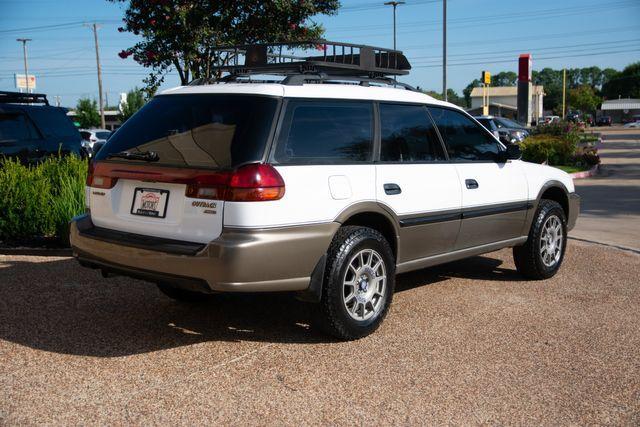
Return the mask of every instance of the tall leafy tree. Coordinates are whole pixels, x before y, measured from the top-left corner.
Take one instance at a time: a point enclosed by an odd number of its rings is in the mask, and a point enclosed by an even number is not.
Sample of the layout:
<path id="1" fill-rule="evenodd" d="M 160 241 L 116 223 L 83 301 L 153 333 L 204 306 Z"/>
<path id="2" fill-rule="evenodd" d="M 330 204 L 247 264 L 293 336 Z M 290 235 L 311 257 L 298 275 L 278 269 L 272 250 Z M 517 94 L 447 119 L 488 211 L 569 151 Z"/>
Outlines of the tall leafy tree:
<path id="1" fill-rule="evenodd" d="M 626 67 L 623 71 L 611 76 L 607 82 L 603 86 L 602 90 L 604 98 L 611 99 L 615 99 L 619 97 L 628 98 L 640 98 L 640 62 L 636 62 Z"/>
<path id="2" fill-rule="evenodd" d="M 92 100 L 87 98 L 79 99 L 76 108 L 76 119 L 79 123 L 81 128 L 91 128 L 99 126 L 101 122 L 96 100 Z"/>
<path id="3" fill-rule="evenodd" d="M 248 0 L 108 0 L 126 3 L 123 27 L 118 29 L 140 36 L 141 40 L 133 46 L 120 52 L 119 56 L 125 58 L 132 56 L 135 61 L 152 70 L 145 80 L 148 92 L 153 93 L 162 82 L 166 73 L 172 69 L 176 70 L 183 86 L 197 78 L 209 78 L 217 76 L 213 66 L 231 60 L 231 54 L 220 54 L 212 48 L 221 45 L 234 45 L 261 42 L 294 41 L 308 40 L 320 38 L 324 32 L 323 27 L 311 19 L 318 14 L 335 14 L 339 6 L 339 0 L 280 0 L 274 1 Z"/>
<path id="4" fill-rule="evenodd" d="M 145 103 L 145 99 L 143 91 L 137 88 L 135 88 L 128 92 L 126 98 L 126 103 L 122 103 L 121 112 L 122 120 L 125 121 L 138 111 L 139 109 L 143 107 Z"/>
<path id="5" fill-rule="evenodd" d="M 598 107 L 601 102 L 601 98 L 597 95 L 592 87 L 588 85 L 583 85 L 576 88 L 569 90 L 568 101 L 570 108 L 580 110 L 584 112 L 594 112 Z"/>

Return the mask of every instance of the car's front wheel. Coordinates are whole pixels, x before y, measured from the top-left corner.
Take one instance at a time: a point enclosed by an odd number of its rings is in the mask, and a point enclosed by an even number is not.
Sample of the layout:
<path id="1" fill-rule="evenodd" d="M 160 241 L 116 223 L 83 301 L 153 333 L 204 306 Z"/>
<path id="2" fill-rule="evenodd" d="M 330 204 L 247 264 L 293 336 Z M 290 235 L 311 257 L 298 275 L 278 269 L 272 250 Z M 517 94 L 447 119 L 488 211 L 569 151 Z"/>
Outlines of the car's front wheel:
<path id="1" fill-rule="evenodd" d="M 513 251 L 514 261 L 517 269 L 525 278 L 537 280 L 550 278 L 556 274 L 562 263 L 565 254 L 567 238 L 566 217 L 563 208 L 555 201 L 543 199 L 540 203 L 530 230 L 528 239 L 522 246 L 514 247 Z"/>
<path id="2" fill-rule="evenodd" d="M 393 253 L 387 240 L 377 231 L 367 227 L 347 226 L 339 230 L 333 240 L 328 252 L 321 302 L 322 321 L 327 332 L 343 340 L 351 340 L 363 337 L 375 331 L 384 319 L 391 303 L 395 284 L 395 265 Z"/>

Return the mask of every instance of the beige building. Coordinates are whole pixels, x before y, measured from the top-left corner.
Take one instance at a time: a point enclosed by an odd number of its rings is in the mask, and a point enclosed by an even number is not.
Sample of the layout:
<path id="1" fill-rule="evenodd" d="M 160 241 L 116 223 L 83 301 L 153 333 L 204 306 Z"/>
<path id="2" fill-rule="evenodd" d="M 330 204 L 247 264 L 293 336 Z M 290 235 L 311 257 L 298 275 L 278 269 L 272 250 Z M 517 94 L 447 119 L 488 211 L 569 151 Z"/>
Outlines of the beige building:
<path id="1" fill-rule="evenodd" d="M 510 116 L 517 111 L 517 86 L 511 87 L 488 87 L 490 111 L 493 115 L 495 111 L 504 111 L 503 116 Z M 537 122 L 538 119 L 543 116 L 543 101 L 544 93 L 543 86 L 532 86 L 531 109 L 532 120 Z M 483 87 L 475 87 L 471 93 L 471 110 L 476 111 L 482 111 L 483 101 Z"/>

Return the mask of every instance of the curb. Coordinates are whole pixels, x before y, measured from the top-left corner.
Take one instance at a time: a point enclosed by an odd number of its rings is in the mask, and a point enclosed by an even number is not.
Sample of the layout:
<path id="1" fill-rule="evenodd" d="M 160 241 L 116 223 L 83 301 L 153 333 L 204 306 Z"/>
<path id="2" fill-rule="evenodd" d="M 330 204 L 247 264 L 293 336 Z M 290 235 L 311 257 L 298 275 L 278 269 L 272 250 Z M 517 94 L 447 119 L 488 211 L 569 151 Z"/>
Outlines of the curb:
<path id="1" fill-rule="evenodd" d="M 72 256 L 72 250 L 69 248 L 30 248 L 23 247 L 19 248 L 0 248 L 0 256 L 37 256 L 48 257 L 46 256 L 55 257 L 68 257 Z"/>
<path id="2" fill-rule="evenodd" d="M 592 177 L 598 174 L 600 165 L 599 164 L 594 166 L 594 167 L 587 171 L 577 172 L 570 174 L 573 179 L 582 179 Z"/>

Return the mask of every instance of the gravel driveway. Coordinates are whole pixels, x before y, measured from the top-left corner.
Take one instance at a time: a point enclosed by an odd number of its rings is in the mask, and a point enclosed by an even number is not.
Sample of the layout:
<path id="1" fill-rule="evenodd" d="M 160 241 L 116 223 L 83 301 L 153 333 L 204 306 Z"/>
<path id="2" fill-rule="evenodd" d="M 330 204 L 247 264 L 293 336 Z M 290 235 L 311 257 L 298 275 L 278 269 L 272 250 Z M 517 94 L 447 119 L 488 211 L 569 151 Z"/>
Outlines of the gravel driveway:
<path id="1" fill-rule="evenodd" d="M 72 259 L 0 255 L 0 424 L 216 424 L 446 424 L 640 424 L 640 254 L 572 241 L 561 274 L 546 282 L 523 282 L 516 273 L 508 250 L 399 277 L 398 289 L 390 315 L 378 333 L 357 342 L 334 342 L 314 328 L 309 308 L 285 295 L 257 296 L 228 296 L 204 306 L 183 306 L 162 296 L 153 285 L 121 278 L 105 280 L 96 272 L 80 268 Z"/>

